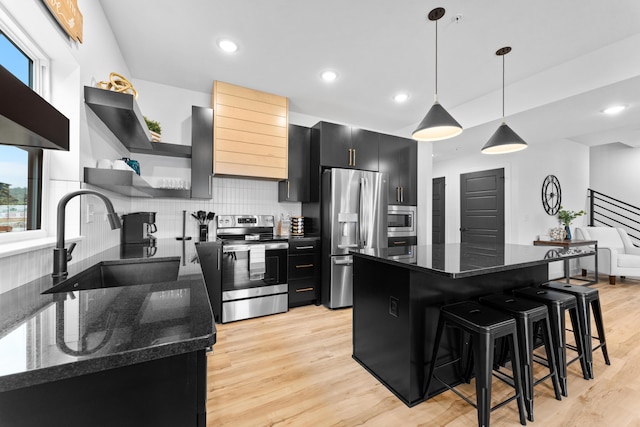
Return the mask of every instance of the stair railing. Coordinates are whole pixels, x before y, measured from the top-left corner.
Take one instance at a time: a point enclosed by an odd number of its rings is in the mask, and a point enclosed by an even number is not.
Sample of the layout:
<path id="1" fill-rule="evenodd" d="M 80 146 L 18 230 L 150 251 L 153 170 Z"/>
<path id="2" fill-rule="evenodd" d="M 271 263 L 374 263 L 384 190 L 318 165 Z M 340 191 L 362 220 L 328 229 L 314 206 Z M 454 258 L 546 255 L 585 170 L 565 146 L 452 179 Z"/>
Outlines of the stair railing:
<path id="1" fill-rule="evenodd" d="M 588 188 L 589 208 L 589 226 L 607 226 L 626 229 L 627 233 L 636 246 L 639 246 L 640 240 L 640 207 L 635 206 L 594 190 Z"/>

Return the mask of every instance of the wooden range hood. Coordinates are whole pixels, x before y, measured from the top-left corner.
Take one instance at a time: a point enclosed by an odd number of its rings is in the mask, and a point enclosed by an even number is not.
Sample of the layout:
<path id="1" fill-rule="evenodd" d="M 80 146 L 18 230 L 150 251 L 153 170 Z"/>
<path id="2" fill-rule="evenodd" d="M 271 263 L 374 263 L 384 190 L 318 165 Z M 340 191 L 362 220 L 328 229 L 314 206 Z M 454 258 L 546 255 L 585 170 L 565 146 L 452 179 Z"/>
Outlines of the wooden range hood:
<path id="1" fill-rule="evenodd" d="M 69 120 L 54 107 L 23 83 L 4 67 L 0 66 L 0 144 L 69 151 Z"/>
<path id="2" fill-rule="evenodd" d="M 214 81 L 212 97 L 212 107 L 214 111 L 213 164 L 213 174 L 219 176 L 238 176 L 282 180 L 288 178 L 288 98 L 218 81 Z"/>

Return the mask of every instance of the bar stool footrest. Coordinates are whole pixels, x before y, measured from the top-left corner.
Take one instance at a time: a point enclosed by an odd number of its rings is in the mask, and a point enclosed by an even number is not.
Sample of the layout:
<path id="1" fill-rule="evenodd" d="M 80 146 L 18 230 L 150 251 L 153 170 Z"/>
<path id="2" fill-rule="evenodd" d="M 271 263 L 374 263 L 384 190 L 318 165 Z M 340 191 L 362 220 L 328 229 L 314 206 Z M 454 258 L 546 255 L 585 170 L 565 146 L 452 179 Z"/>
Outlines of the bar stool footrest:
<path id="1" fill-rule="evenodd" d="M 475 403 L 456 389 L 456 388 L 451 386 L 434 374 L 433 379 L 437 380 L 442 384 L 448 389 L 453 392 L 459 397 L 465 401 L 477 410 L 477 404 Z M 500 408 L 505 405 L 513 401 L 519 397 L 519 394 L 516 392 L 514 395 L 500 402 L 494 406 L 490 408 L 490 412 Z M 499 377 L 496 378 L 500 379 Z"/>

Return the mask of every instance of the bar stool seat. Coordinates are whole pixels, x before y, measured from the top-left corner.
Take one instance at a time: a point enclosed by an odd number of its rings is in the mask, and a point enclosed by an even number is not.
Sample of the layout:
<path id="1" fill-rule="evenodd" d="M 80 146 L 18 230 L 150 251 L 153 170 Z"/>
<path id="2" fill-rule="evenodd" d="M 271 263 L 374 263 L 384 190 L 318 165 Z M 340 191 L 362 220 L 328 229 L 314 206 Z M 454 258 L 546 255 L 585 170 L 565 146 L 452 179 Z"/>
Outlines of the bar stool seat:
<path id="1" fill-rule="evenodd" d="M 518 289 L 513 291 L 514 295 L 524 298 L 544 303 L 548 308 L 551 327 L 551 332 L 555 353 L 562 395 L 568 397 L 567 367 L 569 364 L 579 360 L 580 362 L 584 378 L 589 379 L 588 371 L 586 366 L 583 346 L 581 328 L 577 313 L 577 302 L 575 297 L 569 294 L 560 292 L 553 290 L 534 287 Z M 576 349 L 579 356 L 569 362 L 566 355 L 565 314 L 568 310 L 576 343 Z"/>
<path id="2" fill-rule="evenodd" d="M 521 425 L 526 425 L 523 392 L 522 387 L 517 333 L 515 320 L 510 316 L 499 311 L 472 301 L 466 301 L 441 307 L 432 356 L 425 391 L 429 390 L 432 380 L 436 379 L 478 410 L 478 426 L 489 426 L 490 412 L 515 399 L 517 400 Z M 455 327 L 468 334 L 470 338 L 476 374 L 476 403 L 472 402 L 453 387 L 438 378 L 435 374 L 436 369 L 458 361 L 459 359 L 436 366 L 438 353 L 443 332 L 446 326 Z M 513 386 L 515 390 L 515 395 L 491 408 L 491 385 L 494 360 L 494 350 L 496 339 L 506 337 L 513 357 Z"/>
<path id="3" fill-rule="evenodd" d="M 606 364 L 610 366 L 610 362 L 607 349 L 603 321 L 599 299 L 599 295 L 598 290 L 590 287 L 573 285 L 559 282 L 551 281 L 540 286 L 546 288 L 570 294 L 576 297 L 578 316 L 580 322 L 587 367 L 590 378 L 594 379 L 593 366 L 593 350 L 601 349 Z M 592 310 L 598 335 L 596 338 L 600 343 L 594 348 L 592 348 L 592 332 L 590 315 Z"/>
<path id="4" fill-rule="evenodd" d="M 525 403 L 529 421 L 534 421 L 533 408 L 533 386 L 551 377 L 556 399 L 561 401 L 561 394 L 557 369 L 551 336 L 550 322 L 547 308 L 545 304 L 515 296 L 498 294 L 483 297 L 479 298 L 480 303 L 507 313 L 516 320 L 522 370 L 522 378 Z M 541 326 L 542 336 L 549 368 L 549 374 L 534 382 L 532 365 L 534 360 L 533 355 L 535 335 L 535 329 L 537 325 Z"/>

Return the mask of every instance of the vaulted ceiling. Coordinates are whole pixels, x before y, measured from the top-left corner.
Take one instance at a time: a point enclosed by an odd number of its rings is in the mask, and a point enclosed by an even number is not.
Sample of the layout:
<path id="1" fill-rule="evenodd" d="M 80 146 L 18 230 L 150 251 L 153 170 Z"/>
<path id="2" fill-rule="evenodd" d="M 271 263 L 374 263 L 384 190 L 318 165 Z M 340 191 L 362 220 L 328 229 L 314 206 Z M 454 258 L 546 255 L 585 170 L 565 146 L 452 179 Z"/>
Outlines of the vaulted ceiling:
<path id="1" fill-rule="evenodd" d="M 100 0 L 133 77 L 202 92 L 210 92 L 215 79 L 289 97 L 291 112 L 408 137 L 433 102 L 435 74 L 435 25 L 425 17 L 432 8 L 443 6 L 447 13 L 438 23 L 438 92 L 440 102 L 466 129 L 454 139 L 434 143 L 434 154 L 443 158 L 464 152 L 478 151 L 500 123 L 502 104 L 502 61 L 494 52 L 502 46 L 514 48 L 505 58 L 505 112 L 509 125 L 531 145 L 565 139 L 592 146 L 616 142 L 640 147 L 640 2 L 636 0 L 473 0 L 422 1 L 414 0 L 260 0 Z M 217 48 L 217 41 L 230 37 L 240 48 L 232 55 Z M 601 111 L 611 104 L 625 104 L 628 108 L 618 116 L 607 116 Z M 339 77 L 330 84 L 320 78 L 321 71 L 334 69 Z M 400 105 L 392 99 L 397 92 L 408 92 L 410 98 Z"/>

